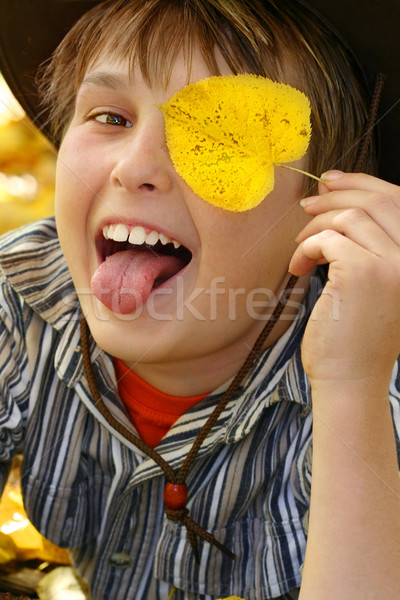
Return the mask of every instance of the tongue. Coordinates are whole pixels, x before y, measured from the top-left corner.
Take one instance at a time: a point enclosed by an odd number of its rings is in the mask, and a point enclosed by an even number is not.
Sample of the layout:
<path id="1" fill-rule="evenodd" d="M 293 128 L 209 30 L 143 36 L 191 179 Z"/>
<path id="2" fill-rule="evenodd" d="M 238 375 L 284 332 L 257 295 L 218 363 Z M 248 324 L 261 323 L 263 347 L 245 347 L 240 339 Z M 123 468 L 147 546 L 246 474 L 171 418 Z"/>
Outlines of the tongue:
<path id="1" fill-rule="evenodd" d="M 180 257 L 157 254 L 151 251 L 133 249 L 118 252 L 108 257 L 98 268 L 92 277 L 91 284 L 92 290 L 95 295 L 104 305 L 115 313 L 126 314 L 134 312 L 145 303 L 151 292 L 156 281 L 162 283 L 179 271 L 185 264 Z"/>

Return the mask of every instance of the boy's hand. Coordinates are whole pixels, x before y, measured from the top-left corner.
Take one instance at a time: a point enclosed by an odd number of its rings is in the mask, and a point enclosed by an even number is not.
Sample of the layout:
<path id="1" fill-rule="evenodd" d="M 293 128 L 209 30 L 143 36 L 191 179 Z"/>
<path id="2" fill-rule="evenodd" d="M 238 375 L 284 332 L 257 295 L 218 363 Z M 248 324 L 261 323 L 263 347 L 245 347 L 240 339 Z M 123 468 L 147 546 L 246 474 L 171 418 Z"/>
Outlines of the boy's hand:
<path id="1" fill-rule="evenodd" d="M 326 173 L 319 187 L 320 196 L 302 200 L 306 212 L 314 217 L 298 236 L 299 245 L 292 258 L 289 268 L 290 272 L 298 276 L 305 275 L 317 264 L 329 263 L 328 281 L 313 311 L 306 329 L 303 344 L 303 358 L 304 366 L 312 384 L 355 385 L 370 391 L 386 393 L 394 363 L 400 351 L 400 187 L 363 174 L 346 174 L 336 171 Z"/>

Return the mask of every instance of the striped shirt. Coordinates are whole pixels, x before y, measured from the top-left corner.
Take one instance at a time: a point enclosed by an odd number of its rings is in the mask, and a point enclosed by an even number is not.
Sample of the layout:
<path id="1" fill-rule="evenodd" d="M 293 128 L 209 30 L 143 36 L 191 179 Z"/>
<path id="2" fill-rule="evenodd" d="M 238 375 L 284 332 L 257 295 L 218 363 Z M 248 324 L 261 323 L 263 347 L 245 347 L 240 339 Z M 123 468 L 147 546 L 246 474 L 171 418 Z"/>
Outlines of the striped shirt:
<path id="1" fill-rule="evenodd" d="M 79 303 L 60 247 L 53 219 L 48 219 L 3 236 L 0 242 L 0 475 L 4 481 L 14 452 L 24 453 L 22 484 L 26 512 L 38 531 L 58 545 L 69 548 L 76 570 L 89 582 L 93 600 L 165 600 L 174 585 L 177 589 L 173 600 L 210 600 L 236 594 L 248 600 L 265 600 L 285 595 L 299 586 L 306 543 L 305 523 L 309 505 L 311 474 L 311 430 L 312 420 L 309 383 L 301 365 L 300 346 L 306 320 L 322 286 L 320 278 L 314 278 L 302 310 L 278 343 L 263 353 L 242 385 L 239 396 L 232 399 L 205 440 L 187 478 L 190 513 L 193 519 L 237 555 L 234 561 L 206 542 L 198 539 L 201 563 L 197 565 L 183 525 L 168 520 L 163 511 L 163 489 L 166 479 L 160 468 L 105 421 L 95 406 L 84 375 L 80 348 Z M 222 387 L 183 414 L 156 448 L 177 472 L 202 425 L 217 403 L 226 386 Z M 112 358 L 91 340 L 91 357 L 100 392 L 117 421 L 133 429 L 118 393 Z M 391 400 L 397 439 L 400 432 L 400 396 L 397 364 L 391 382 Z"/>

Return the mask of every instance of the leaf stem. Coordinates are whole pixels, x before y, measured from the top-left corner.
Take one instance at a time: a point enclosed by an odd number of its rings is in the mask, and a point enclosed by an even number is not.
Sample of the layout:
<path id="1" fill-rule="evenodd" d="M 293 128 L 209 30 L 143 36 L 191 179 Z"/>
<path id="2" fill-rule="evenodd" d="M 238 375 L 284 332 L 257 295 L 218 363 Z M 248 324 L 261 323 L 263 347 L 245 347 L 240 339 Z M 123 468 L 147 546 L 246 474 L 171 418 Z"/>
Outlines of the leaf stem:
<path id="1" fill-rule="evenodd" d="M 296 168 L 295 167 L 280 163 L 276 163 L 276 166 L 282 167 L 299 173 L 314 179 L 319 182 L 323 182 L 321 178 L 307 172 L 303 170 Z"/>

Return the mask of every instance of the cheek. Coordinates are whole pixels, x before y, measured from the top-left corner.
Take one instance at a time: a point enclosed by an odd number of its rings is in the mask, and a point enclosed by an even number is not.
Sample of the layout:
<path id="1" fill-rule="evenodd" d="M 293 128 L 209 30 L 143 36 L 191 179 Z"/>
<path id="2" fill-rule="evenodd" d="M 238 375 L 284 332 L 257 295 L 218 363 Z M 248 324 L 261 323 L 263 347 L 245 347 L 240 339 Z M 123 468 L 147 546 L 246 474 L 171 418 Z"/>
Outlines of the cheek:
<path id="1" fill-rule="evenodd" d="M 56 172 L 56 203 L 62 208 L 65 201 L 70 206 L 75 208 L 80 205 L 79 198 L 87 193 L 94 183 L 92 174 L 93 162 L 85 158 L 90 155 L 83 146 L 74 142 L 74 138 L 69 137 L 68 133 L 60 148 L 58 156 Z"/>
<path id="2" fill-rule="evenodd" d="M 242 290 L 246 293 L 254 287 L 258 287 L 263 278 L 259 276 L 263 269 L 259 245 L 253 248 L 254 238 L 251 230 L 240 225 L 240 219 L 233 218 L 228 226 L 225 219 L 221 219 L 216 223 L 204 229 L 202 237 L 201 280 L 201 285 L 207 288 L 218 288 L 218 303 L 222 303 L 226 300 L 221 290 L 225 289 L 225 293 L 236 294 L 238 304 L 243 298 L 237 290 Z"/>
<path id="3" fill-rule="evenodd" d="M 60 148 L 57 162 L 56 175 L 55 211 L 58 232 L 62 247 L 67 258 L 70 253 L 83 251 L 88 232 L 88 218 L 97 198 L 101 197 L 101 190 L 104 185 L 106 168 L 101 161 L 101 155 L 93 144 L 88 144 L 84 136 L 79 135 L 78 129 L 71 129 L 67 133 Z"/>
<path id="4" fill-rule="evenodd" d="M 81 282 L 77 280 L 77 274 L 85 264 L 84 256 L 88 255 L 87 241 L 88 237 L 87 223 L 91 207 L 96 196 L 95 187 L 96 183 L 93 173 L 93 161 L 84 160 L 87 155 L 84 149 L 76 144 L 68 135 L 59 150 L 56 173 L 55 214 L 58 234 L 63 252 L 76 285 Z"/>
<path id="5" fill-rule="evenodd" d="M 219 220 L 205 229 L 203 248 L 203 263 L 213 277 L 223 277 L 228 287 L 234 289 L 244 289 L 247 293 L 257 288 L 267 288 L 275 291 L 287 273 L 290 259 L 296 247 L 295 238 L 302 227 L 302 218 L 304 211 L 292 200 L 286 203 L 266 200 L 265 204 L 247 213 L 221 215 Z"/>
<path id="6" fill-rule="evenodd" d="M 63 202 L 66 197 L 69 206 L 79 208 L 85 199 L 95 196 L 106 181 L 109 170 L 106 161 L 107 154 L 101 145 L 93 142 L 89 136 L 82 134 L 77 126 L 68 131 L 60 147 L 57 164 L 56 177 L 56 200 Z"/>

